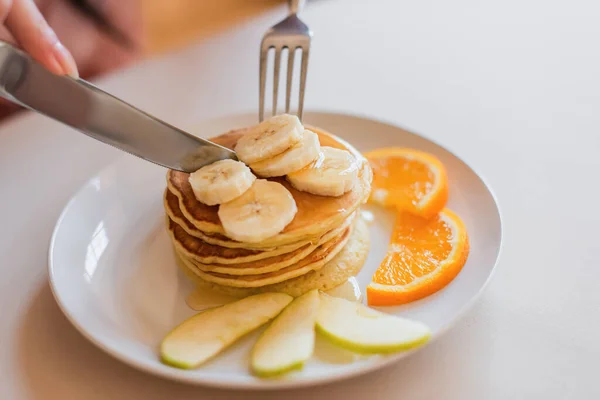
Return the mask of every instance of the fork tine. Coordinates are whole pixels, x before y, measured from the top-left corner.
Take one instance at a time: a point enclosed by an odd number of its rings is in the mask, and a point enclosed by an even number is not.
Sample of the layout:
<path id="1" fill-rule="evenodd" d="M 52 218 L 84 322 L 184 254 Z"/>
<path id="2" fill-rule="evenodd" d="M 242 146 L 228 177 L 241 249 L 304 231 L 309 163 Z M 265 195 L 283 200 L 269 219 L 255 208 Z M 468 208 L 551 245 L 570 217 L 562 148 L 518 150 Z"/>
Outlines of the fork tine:
<path id="1" fill-rule="evenodd" d="M 259 122 L 262 122 L 264 119 L 264 110 L 265 96 L 266 80 L 266 76 L 268 53 L 270 47 L 263 44 L 261 45 L 260 56 L 260 63 L 259 94 Z"/>
<path id="2" fill-rule="evenodd" d="M 302 46 L 302 59 L 301 64 L 299 96 L 298 113 L 298 117 L 302 120 L 305 89 L 307 73 L 309 52 L 309 46 Z"/>
<path id="3" fill-rule="evenodd" d="M 280 76 L 280 63 L 282 48 L 277 46 L 275 49 L 274 65 L 273 96 L 273 107 L 272 114 L 274 117 L 277 113 L 277 108 L 278 96 Z"/>
<path id="4" fill-rule="evenodd" d="M 296 48 L 291 45 L 288 49 L 288 59 L 287 72 L 286 95 L 286 101 L 285 112 L 289 114 L 291 99 L 291 94 L 293 74 L 294 60 L 295 52 Z"/>

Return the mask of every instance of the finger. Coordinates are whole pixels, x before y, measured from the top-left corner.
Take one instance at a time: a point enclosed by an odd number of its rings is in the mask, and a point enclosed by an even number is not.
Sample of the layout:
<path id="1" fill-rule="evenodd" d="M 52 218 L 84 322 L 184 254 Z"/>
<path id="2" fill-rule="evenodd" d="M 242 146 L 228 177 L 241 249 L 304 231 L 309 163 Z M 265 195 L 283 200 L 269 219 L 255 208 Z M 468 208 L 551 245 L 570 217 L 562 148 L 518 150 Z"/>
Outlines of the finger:
<path id="1" fill-rule="evenodd" d="M 142 14 L 139 0 L 104 0 L 94 2 L 94 7 L 114 25 L 129 37 L 130 41 L 136 44 L 136 49 L 123 48 L 100 30 L 96 26 L 90 18 L 80 12 L 65 1 L 56 1 L 39 8 L 46 20 L 52 27 L 76 60 L 80 76 L 86 79 L 98 76 L 127 65 L 139 58 L 142 47 L 137 43 L 142 42 L 143 34 L 141 27 Z"/>
<path id="2" fill-rule="evenodd" d="M 0 0 L 0 23 L 4 23 L 5 20 L 8 14 L 12 7 L 13 1 L 11 0 Z"/>
<path id="3" fill-rule="evenodd" d="M 9 43 L 14 46 L 18 48 L 18 44 L 17 42 L 12 35 L 8 30 L 3 24 L 4 23 L 0 22 L 0 40 Z"/>
<path id="4" fill-rule="evenodd" d="M 51 71 L 57 74 L 65 74 L 77 77 L 78 73 L 75 62 L 70 52 L 61 43 L 55 33 L 46 21 L 38 9 L 33 0 L 13 0 L 11 8 L 6 18 L 6 25 L 23 49 L 29 53 L 35 59 Z"/>

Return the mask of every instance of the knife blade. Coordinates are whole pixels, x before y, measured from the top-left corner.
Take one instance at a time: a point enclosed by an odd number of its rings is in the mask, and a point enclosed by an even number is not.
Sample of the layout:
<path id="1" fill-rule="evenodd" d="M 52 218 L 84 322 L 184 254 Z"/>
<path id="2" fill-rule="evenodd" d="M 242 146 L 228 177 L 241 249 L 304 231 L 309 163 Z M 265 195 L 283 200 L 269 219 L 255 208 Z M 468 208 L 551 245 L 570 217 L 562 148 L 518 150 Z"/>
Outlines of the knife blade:
<path id="1" fill-rule="evenodd" d="M 4 42 L 0 42 L 0 96 L 6 99 L 58 121 L 104 143 L 151 162 L 168 168 L 185 172 L 193 172 L 201 167 L 222 159 L 237 159 L 234 152 L 226 148 L 190 134 L 146 113 L 89 83 L 81 79 L 55 75 L 47 70 L 23 52 Z"/>

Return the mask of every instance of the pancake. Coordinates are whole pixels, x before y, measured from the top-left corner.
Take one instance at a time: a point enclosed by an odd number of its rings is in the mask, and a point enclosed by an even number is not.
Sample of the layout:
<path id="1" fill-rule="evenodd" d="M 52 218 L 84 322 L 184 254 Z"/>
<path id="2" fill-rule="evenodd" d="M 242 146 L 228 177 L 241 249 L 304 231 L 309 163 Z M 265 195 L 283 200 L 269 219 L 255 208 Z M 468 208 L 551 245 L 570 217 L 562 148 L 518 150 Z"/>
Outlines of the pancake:
<path id="1" fill-rule="evenodd" d="M 257 260 L 293 251 L 309 243 L 319 243 L 321 239 L 327 232 L 320 236 L 315 236 L 293 243 L 281 246 L 259 248 L 260 244 L 252 244 L 234 241 L 222 235 L 216 234 L 205 234 L 193 227 L 180 212 L 178 198 L 169 191 L 165 190 L 164 205 L 167 216 L 167 227 L 169 227 L 168 219 L 180 226 L 178 242 L 179 246 L 186 245 L 188 256 L 206 264 L 215 263 L 227 264 Z M 355 212 L 339 226 L 347 226 L 356 215 Z M 248 249 L 248 245 L 258 245 Z"/>
<path id="2" fill-rule="evenodd" d="M 324 265 L 321 269 L 278 283 L 255 288 L 245 288 L 225 286 L 204 280 L 190 270 L 177 255 L 176 260 L 179 267 L 188 278 L 195 282 L 199 289 L 204 288 L 240 298 L 255 294 L 269 292 L 281 292 L 297 297 L 313 289 L 328 290 L 342 284 L 349 278 L 358 274 L 362 268 L 367 257 L 370 245 L 369 230 L 363 218 L 357 218 L 354 228 L 346 245 L 335 257 Z"/>
<path id="3" fill-rule="evenodd" d="M 275 178 L 271 180 L 281 183 L 286 187 L 295 199 L 298 211 L 292 222 L 280 233 L 259 243 L 244 243 L 241 247 L 252 249 L 272 248 L 313 239 L 320 236 L 341 223 L 363 203 L 367 200 L 370 190 L 372 175 L 370 167 L 362 155 L 348 144 L 321 130 L 315 129 L 321 144 L 349 150 L 357 159 L 362 161 L 358 181 L 352 190 L 341 196 L 335 197 L 319 196 L 296 190 L 284 178 Z M 196 200 L 188 180 L 189 174 L 171 170 L 167 173 L 167 182 L 168 190 L 177 197 L 181 218 L 172 216 L 175 221 L 192 236 L 198 237 L 209 243 L 227 247 L 237 242 L 224 240 L 225 233 L 217 215 L 218 207 L 205 205 Z M 229 148 L 233 148 L 238 139 L 242 136 L 245 130 L 236 130 L 210 140 Z M 171 202 L 167 202 L 167 213 L 174 214 L 174 208 Z"/>
<path id="4" fill-rule="evenodd" d="M 187 260 L 196 267 L 201 270 L 207 272 L 213 272 L 231 275 L 254 275 L 276 271 L 295 264 L 305 258 L 320 246 L 342 235 L 348 228 L 352 221 L 349 220 L 340 227 L 330 231 L 324 235 L 316 243 L 309 242 L 305 245 L 293 251 L 258 260 L 225 264 L 213 263 L 204 263 L 200 262 L 194 257 L 190 257 L 188 252 L 182 249 L 183 246 L 175 239 L 177 232 L 181 234 L 183 230 L 177 225 L 171 221 L 171 228 L 173 233 L 175 248 L 182 258 Z M 225 249 L 229 253 L 233 250 L 241 250 L 239 249 Z M 205 245 L 204 247 L 215 247 L 211 245 Z M 194 238 L 188 237 L 193 240 L 199 240 Z M 236 261 L 235 257 L 234 259 L 228 261 Z"/>
<path id="5" fill-rule="evenodd" d="M 164 201 L 164 206 L 168 217 L 184 229 L 187 234 L 203 241 L 208 244 L 227 248 L 253 250 L 261 252 L 270 252 L 277 251 L 284 253 L 295 249 L 304 245 L 309 242 L 318 241 L 321 235 L 317 235 L 305 238 L 293 243 L 277 246 L 266 246 L 262 243 L 253 243 L 239 242 L 217 233 L 205 233 L 199 230 L 188 221 L 180 210 L 178 198 L 167 189 Z"/>
<path id="6" fill-rule="evenodd" d="M 198 269 L 186 259 L 179 257 L 188 268 L 202 279 L 210 282 L 233 287 L 259 287 L 281 282 L 307 273 L 313 270 L 318 270 L 334 257 L 338 253 L 342 250 L 349 238 L 352 229 L 347 227 L 347 230 L 340 236 L 320 246 L 305 258 L 301 260 L 297 263 L 277 271 L 254 275 L 233 276 L 225 274 L 205 272 Z"/>
<path id="7" fill-rule="evenodd" d="M 216 233 L 206 233 L 201 231 L 185 218 L 181 210 L 179 204 L 179 198 L 176 196 L 167 188 L 165 192 L 164 205 L 165 210 L 168 217 L 179 225 L 190 235 L 202 240 L 206 243 L 229 248 L 246 248 L 248 244 L 230 239 L 223 235 Z M 261 251 L 275 250 L 277 248 L 272 246 L 266 247 L 260 247 L 260 243 L 255 249 Z M 290 244 L 291 246 L 295 244 Z"/>
<path id="8" fill-rule="evenodd" d="M 182 218 L 177 203 L 177 198 L 166 190 L 165 197 L 165 208 L 168 210 L 167 215 L 167 226 L 172 240 L 177 250 L 187 257 L 204 264 L 233 264 L 245 262 L 255 261 L 291 252 L 305 246 L 312 242 L 308 241 L 295 243 L 285 246 L 261 250 L 255 249 L 246 249 L 238 247 L 227 247 L 209 243 L 195 236 L 190 235 L 182 226 L 189 222 Z"/>

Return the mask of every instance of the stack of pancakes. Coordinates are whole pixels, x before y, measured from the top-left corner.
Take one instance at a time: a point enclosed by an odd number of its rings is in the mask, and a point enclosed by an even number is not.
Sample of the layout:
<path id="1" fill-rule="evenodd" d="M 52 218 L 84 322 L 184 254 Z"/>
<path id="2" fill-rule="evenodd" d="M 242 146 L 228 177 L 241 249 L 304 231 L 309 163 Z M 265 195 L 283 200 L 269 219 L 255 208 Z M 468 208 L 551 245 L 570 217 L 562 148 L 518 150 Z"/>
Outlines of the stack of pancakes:
<path id="1" fill-rule="evenodd" d="M 167 223 L 178 264 L 188 277 L 201 286 L 239 297 L 262 292 L 284 292 L 296 297 L 315 288 L 326 290 L 339 285 L 359 272 L 366 258 L 369 247 L 369 234 L 367 226 L 359 214 L 359 207 L 368 199 L 372 177 L 371 169 L 365 159 L 350 145 L 322 130 L 311 128 L 319 137 L 321 145 L 348 150 L 362 162 L 358 179 L 352 190 L 339 197 L 319 196 L 296 190 L 283 178 L 271 179 L 284 185 L 295 199 L 298 211 L 293 220 L 282 232 L 259 243 L 239 242 L 227 237 L 217 215 L 218 206 L 208 206 L 196 200 L 188 179 L 188 174 L 172 170 L 168 172 L 164 204 L 167 216 Z M 246 132 L 244 128 L 210 139 L 214 142 L 233 149 L 238 139 Z"/>

